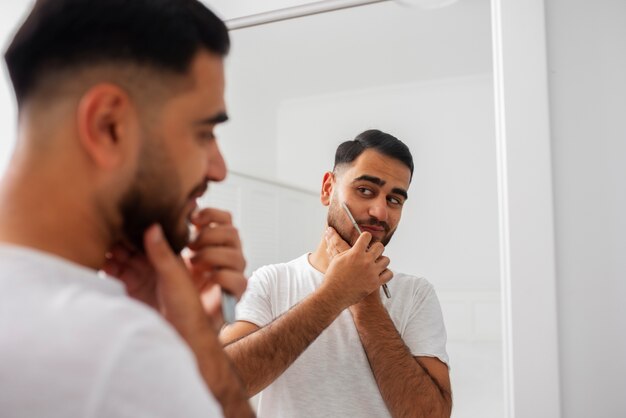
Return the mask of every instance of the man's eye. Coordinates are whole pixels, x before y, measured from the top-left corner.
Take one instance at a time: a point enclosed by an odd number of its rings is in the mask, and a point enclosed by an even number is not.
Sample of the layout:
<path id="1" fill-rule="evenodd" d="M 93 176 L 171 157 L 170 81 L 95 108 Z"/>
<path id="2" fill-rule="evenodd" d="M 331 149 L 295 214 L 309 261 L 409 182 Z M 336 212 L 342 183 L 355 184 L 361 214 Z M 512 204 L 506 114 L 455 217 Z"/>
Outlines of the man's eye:
<path id="1" fill-rule="evenodd" d="M 202 140 L 206 140 L 206 141 L 215 139 L 215 135 L 212 131 L 210 132 L 200 132 L 199 134 L 199 138 Z"/>
<path id="2" fill-rule="evenodd" d="M 388 200 L 391 204 L 396 205 L 402 205 L 403 203 L 403 201 L 397 198 L 393 197 L 389 197 Z"/>
<path id="3" fill-rule="evenodd" d="M 366 196 L 370 196 L 374 193 L 372 191 L 366 188 L 358 188 L 357 190 L 362 194 Z"/>

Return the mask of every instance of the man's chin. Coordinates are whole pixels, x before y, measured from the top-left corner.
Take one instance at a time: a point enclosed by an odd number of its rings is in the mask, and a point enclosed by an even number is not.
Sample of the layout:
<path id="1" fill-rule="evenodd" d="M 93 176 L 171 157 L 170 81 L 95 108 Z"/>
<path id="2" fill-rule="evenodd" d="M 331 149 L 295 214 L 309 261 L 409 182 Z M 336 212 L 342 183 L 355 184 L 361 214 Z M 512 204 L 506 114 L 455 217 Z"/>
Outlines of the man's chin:
<path id="1" fill-rule="evenodd" d="M 168 235 L 168 231 L 165 231 L 165 236 L 172 250 L 176 254 L 180 254 L 183 250 L 188 245 L 190 240 L 189 237 L 189 232 L 188 227 L 184 233 L 180 232 L 174 233 L 170 232 Z"/>
<path id="2" fill-rule="evenodd" d="M 137 253 L 145 253 L 144 242 L 144 237 L 146 228 L 125 228 L 122 234 L 117 241 L 119 243 L 130 251 Z"/>
<path id="3" fill-rule="evenodd" d="M 389 243 L 391 240 L 393 236 L 393 233 L 386 235 L 381 241 L 382 244 L 386 247 Z"/>
<path id="4" fill-rule="evenodd" d="M 128 238 L 126 237 L 122 237 L 122 238 L 116 241 L 115 240 L 114 246 L 118 246 L 122 247 L 128 251 L 132 253 L 142 252 L 143 254 L 143 247 L 139 247 L 132 241 Z"/>
<path id="5" fill-rule="evenodd" d="M 189 231 L 186 227 L 184 233 L 181 231 L 173 232 L 171 228 L 164 227 L 163 230 L 164 235 L 170 247 L 175 254 L 180 254 L 183 249 L 189 244 Z M 141 231 L 136 231 L 124 234 L 118 241 L 121 245 L 134 252 L 145 254 L 144 239 L 145 233 L 148 228 L 146 228 Z"/>

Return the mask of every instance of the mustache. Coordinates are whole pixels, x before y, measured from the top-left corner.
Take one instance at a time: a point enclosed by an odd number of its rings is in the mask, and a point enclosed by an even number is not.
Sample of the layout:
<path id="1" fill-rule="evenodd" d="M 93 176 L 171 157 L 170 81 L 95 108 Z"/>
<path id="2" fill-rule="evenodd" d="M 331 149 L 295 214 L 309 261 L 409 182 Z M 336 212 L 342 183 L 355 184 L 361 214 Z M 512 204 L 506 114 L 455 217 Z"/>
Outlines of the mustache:
<path id="1" fill-rule="evenodd" d="M 189 199 L 195 199 L 200 197 L 206 192 L 208 188 L 209 180 L 208 178 L 205 178 L 202 182 L 195 187 L 194 188 L 189 194 Z"/>
<path id="2" fill-rule="evenodd" d="M 373 217 L 371 217 L 366 221 L 357 220 L 357 224 L 361 225 L 374 226 L 378 226 L 383 227 L 386 233 L 390 232 L 390 228 L 389 226 L 386 222 L 382 221 L 380 221 Z"/>

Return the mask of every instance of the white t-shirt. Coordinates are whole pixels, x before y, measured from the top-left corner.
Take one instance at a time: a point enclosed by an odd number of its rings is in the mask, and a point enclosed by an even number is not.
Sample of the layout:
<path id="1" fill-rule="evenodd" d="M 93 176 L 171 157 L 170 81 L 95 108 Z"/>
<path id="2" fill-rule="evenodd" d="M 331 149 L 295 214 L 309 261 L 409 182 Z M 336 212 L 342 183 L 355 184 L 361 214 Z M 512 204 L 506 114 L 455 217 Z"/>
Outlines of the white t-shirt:
<path id="1" fill-rule="evenodd" d="M 3 418 L 34 417 L 61 418 L 222 417 L 221 410 L 199 374 L 193 354 L 173 328 L 151 309 L 129 298 L 120 282 L 52 255 L 16 246 L 0 245 L 0 414 Z"/>
<path id="2" fill-rule="evenodd" d="M 277 380 L 260 393 L 258 413 L 260 418 L 329 417 L 390 417 L 371 370 L 350 312 L 347 308 L 297 359 Z M 447 364 L 446 333 L 439 303 L 431 284 L 422 278 L 396 273 L 388 285 L 392 296 L 389 300 L 383 295 L 381 299 L 401 337 L 414 356 L 427 356 L 436 357 Z M 256 271 L 249 280 L 247 290 L 237 307 L 237 320 L 247 321 L 261 327 L 266 325 L 285 312 L 321 285 L 325 275 L 311 267 L 306 254 L 290 262 L 265 266 Z"/>

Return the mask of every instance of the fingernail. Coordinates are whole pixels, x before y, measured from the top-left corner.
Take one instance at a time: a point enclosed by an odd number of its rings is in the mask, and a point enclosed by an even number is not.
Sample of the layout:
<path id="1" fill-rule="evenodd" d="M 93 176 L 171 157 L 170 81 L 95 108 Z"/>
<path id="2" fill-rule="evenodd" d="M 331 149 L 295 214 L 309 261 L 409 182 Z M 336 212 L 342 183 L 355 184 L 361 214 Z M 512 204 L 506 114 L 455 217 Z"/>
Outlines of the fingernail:
<path id="1" fill-rule="evenodd" d="M 157 243 L 161 242 L 163 238 L 163 234 L 162 229 L 160 225 L 157 224 L 153 226 L 153 230 L 152 232 L 151 239 L 153 243 Z"/>
<path id="2" fill-rule="evenodd" d="M 189 227 L 189 242 L 192 243 L 197 239 L 198 235 L 198 229 L 195 225 L 191 224 Z"/>

